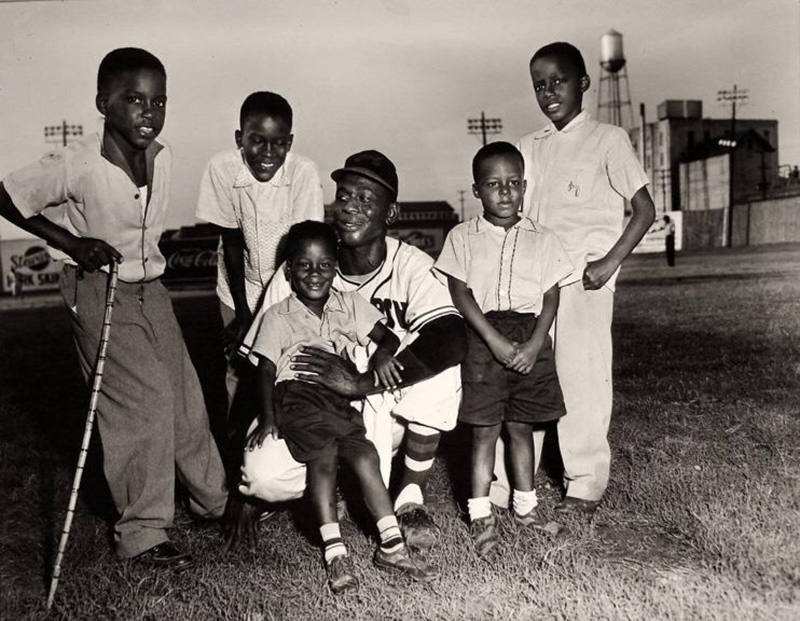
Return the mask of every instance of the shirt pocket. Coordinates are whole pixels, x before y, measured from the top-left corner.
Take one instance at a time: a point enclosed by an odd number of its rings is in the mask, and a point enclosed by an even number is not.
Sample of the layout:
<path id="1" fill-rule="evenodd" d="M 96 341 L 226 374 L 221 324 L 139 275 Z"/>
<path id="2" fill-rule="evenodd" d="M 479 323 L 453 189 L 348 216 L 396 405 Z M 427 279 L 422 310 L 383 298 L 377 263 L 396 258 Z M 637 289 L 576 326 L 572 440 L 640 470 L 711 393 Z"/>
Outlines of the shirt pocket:
<path id="1" fill-rule="evenodd" d="M 589 201 L 594 194 L 594 185 L 599 175 L 600 169 L 600 162 L 588 159 L 576 159 L 560 166 L 553 171 L 553 199 L 556 204 L 573 205 Z"/>

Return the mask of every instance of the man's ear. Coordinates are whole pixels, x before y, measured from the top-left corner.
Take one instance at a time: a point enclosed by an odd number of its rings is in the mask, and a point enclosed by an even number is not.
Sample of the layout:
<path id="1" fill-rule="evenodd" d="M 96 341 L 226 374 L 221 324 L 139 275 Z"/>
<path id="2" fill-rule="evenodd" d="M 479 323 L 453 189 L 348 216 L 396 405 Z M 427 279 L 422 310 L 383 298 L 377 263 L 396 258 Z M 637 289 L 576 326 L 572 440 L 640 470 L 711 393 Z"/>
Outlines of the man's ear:
<path id="1" fill-rule="evenodd" d="M 591 80 L 589 76 L 585 75 L 580 78 L 580 84 L 581 90 L 582 92 L 586 92 L 589 88 L 591 84 Z"/>
<path id="2" fill-rule="evenodd" d="M 290 150 L 292 145 L 294 136 L 293 134 L 289 134 L 287 141 L 287 151 Z"/>
<path id="3" fill-rule="evenodd" d="M 478 191 L 477 184 L 473 183 L 472 185 L 472 189 L 473 195 L 475 198 L 480 199 L 480 196 Z"/>
<path id="4" fill-rule="evenodd" d="M 290 273 L 290 262 L 288 258 L 284 263 L 284 275 L 286 280 L 289 281 L 291 280 Z"/>
<path id="5" fill-rule="evenodd" d="M 106 116 L 106 105 L 107 101 L 104 94 L 98 92 L 96 96 L 95 104 L 98 111 L 104 116 Z"/>
<path id="6" fill-rule="evenodd" d="M 399 215 L 399 208 L 396 202 L 389 203 L 385 220 L 387 227 L 394 223 L 397 219 Z"/>
<path id="7" fill-rule="evenodd" d="M 242 134 L 241 130 L 237 129 L 234 136 L 235 137 L 235 141 L 237 148 L 242 148 Z"/>

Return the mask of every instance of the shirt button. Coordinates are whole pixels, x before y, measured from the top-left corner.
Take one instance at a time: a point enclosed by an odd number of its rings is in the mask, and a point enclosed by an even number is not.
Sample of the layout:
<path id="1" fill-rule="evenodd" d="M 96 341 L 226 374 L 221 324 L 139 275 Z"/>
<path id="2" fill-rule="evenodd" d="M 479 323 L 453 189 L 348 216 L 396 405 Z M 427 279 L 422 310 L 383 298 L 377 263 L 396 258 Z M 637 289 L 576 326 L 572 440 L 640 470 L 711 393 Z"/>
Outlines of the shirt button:
<path id="1" fill-rule="evenodd" d="M 138 200 L 140 198 L 140 194 L 136 193 L 134 196 L 134 198 Z"/>

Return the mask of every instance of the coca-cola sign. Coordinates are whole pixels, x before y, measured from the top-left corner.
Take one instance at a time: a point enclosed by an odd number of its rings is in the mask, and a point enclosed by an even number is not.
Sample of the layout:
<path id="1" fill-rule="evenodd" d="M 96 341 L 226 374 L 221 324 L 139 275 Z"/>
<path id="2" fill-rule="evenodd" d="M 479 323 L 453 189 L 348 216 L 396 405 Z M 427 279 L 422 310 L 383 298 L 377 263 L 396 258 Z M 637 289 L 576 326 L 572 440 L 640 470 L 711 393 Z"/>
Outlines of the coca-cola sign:
<path id="1" fill-rule="evenodd" d="M 185 269 L 211 267 L 216 267 L 217 263 L 217 252 L 215 247 L 213 250 L 194 247 L 176 249 L 167 259 L 167 266 L 172 269 Z"/>
<path id="2" fill-rule="evenodd" d="M 162 253 L 166 260 L 166 268 L 163 277 L 164 281 L 199 281 L 214 282 L 216 278 L 216 270 L 218 255 L 217 250 L 218 238 L 191 238 L 189 239 L 163 239 L 159 245 Z"/>

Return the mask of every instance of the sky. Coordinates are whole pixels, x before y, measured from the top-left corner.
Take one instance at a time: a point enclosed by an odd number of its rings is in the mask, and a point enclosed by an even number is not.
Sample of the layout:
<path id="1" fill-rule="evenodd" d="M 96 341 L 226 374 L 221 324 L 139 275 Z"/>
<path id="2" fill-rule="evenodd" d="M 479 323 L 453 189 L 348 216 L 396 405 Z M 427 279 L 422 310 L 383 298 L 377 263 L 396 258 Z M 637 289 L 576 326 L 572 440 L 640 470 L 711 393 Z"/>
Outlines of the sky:
<path id="1" fill-rule="evenodd" d="M 464 191 L 466 217 L 476 213 L 480 204 L 471 196 L 470 164 L 481 138 L 467 133 L 467 119 L 481 116 L 503 119 L 503 132 L 490 138 L 512 141 L 546 123 L 534 100 L 528 70 L 528 59 L 540 45 L 566 39 L 582 49 L 593 84 L 584 99 L 585 108 L 596 115 L 600 37 L 612 28 L 623 34 L 634 120 L 638 121 L 639 102 L 645 103 L 648 122 L 656 119 L 656 105 L 666 99 L 702 99 L 705 117 L 729 118 L 730 108 L 716 101 L 719 89 L 748 88 L 748 101 L 737 109 L 737 117 L 779 120 L 779 162 L 800 165 L 800 0 L 549 0 L 227 0 L 88 0 L 0 2 L 0 177 L 32 161 L 52 147 L 45 142 L 43 127 L 66 121 L 93 132 L 100 117 L 94 106 L 97 67 L 104 54 L 119 46 L 145 47 L 162 59 L 168 74 L 167 120 L 162 136 L 173 148 L 174 162 L 168 228 L 192 223 L 200 176 L 207 160 L 218 151 L 232 147 L 241 102 L 251 91 L 270 90 L 283 94 L 294 107 L 294 150 L 313 159 L 320 168 L 326 202 L 333 199 L 334 186 L 328 175 L 350 154 L 371 147 L 386 153 L 398 167 L 401 201 L 444 200 L 460 211 L 460 191 Z M 2 222 L 0 238 L 22 237 L 20 230 Z"/>

